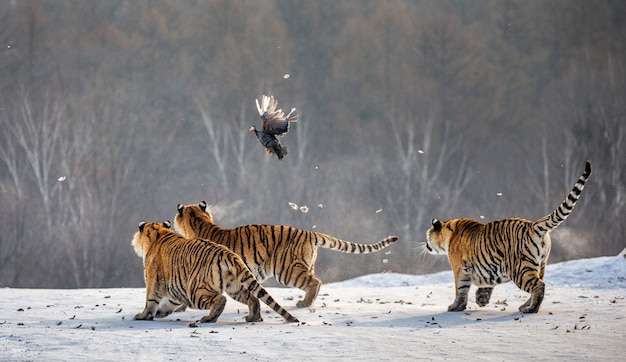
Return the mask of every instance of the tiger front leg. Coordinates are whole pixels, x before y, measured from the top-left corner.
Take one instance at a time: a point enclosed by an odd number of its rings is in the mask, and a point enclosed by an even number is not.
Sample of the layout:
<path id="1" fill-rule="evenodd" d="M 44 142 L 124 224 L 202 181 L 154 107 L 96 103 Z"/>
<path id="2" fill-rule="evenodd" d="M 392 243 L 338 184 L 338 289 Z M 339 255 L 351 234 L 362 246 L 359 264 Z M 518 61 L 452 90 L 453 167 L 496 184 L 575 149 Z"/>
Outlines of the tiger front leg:
<path id="1" fill-rule="evenodd" d="M 147 298 L 145 307 L 143 311 L 135 315 L 134 318 L 136 320 L 153 320 L 157 313 L 157 311 L 159 304 L 159 300 L 158 300 L 154 298 Z"/>
<path id="2" fill-rule="evenodd" d="M 467 305 L 468 297 L 469 290 L 471 286 L 471 278 L 469 274 L 460 274 L 457 276 L 455 276 L 455 281 L 456 297 L 454 303 L 448 306 L 448 311 L 464 311 Z"/>

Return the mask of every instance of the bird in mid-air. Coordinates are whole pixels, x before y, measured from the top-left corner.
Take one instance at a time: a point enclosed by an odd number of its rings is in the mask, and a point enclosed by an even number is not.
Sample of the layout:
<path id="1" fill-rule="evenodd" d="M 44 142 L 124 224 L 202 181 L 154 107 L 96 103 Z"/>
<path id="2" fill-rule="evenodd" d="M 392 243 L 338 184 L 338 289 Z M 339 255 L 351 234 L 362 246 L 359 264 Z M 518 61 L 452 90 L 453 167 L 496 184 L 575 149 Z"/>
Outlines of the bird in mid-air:
<path id="1" fill-rule="evenodd" d="M 267 153 L 274 154 L 281 160 L 286 156 L 288 152 L 287 148 L 280 143 L 276 136 L 281 136 L 288 132 L 289 124 L 297 121 L 297 115 L 294 107 L 286 116 L 282 109 L 277 109 L 278 102 L 271 96 L 262 95 L 261 104 L 257 98 L 256 105 L 260 116 L 263 122 L 262 130 L 257 130 L 253 125 L 248 132 L 254 132 L 259 141 L 265 148 Z"/>

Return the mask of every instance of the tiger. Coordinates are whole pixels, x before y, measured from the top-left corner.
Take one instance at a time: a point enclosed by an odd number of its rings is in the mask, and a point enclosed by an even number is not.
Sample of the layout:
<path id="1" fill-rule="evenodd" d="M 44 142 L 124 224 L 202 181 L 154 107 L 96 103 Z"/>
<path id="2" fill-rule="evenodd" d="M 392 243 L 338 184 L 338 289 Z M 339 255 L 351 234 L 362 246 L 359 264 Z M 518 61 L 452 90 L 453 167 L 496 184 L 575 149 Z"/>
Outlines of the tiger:
<path id="1" fill-rule="evenodd" d="M 551 213 L 535 221 L 518 218 L 509 218 L 495 221 L 485 224 L 466 218 L 443 221 L 432 219 L 432 224 L 427 232 L 427 240 L 425 247 L 429 253 L 447 255 L 454 275 L 456 296 L 454 302 L 448 307 L 448 311 L 462 311 L 466 309 L 471 283 L 477 286 L 476 303 L 482 307 L 488 304 L 495 285 L 512 280 L 519 289 L 531 294 L 530 298 L 518 308 L 521 313 L 537 313 L 543 300 L 545 288 L 544 277 L 545 269 L 551 249 L 550 231 L 557 227 L 567 219 L 579 198 L 591 174 L 591 163 L 587 160 L 584 171 L 564 201 Z"/>
<path id="2" fill-rule="evenodd" d="M 390 236 L 373 244 L 362 244 L 346 241 L 318 232 L 308 231 L 285 225 L 244 225 L 233 228 L 224 228 L 214 223 L 212 215 L 207 209 L 207 202 L 203 201 L 198 204 L 192 204 L 188 205 L 178 204 L 174 222 L 176 230 L 188 238 L 205 238 L 229 248 L 239 255 L 254 275 L 261 283 L 272 277 L 277 281 L 285 286 L 299 288 L 305 292 L 304 298 L 295 303 L 298 308 L 310 307 L 318 295 L 322 282 L 314 274 L 314 270 L 318 246 L 346 253 L 363 254 L 379 251 L 393 243 L 399 238 L 395 236 Z"/>
<path id="3" fill-rule="evenodd" d="M 227 298 L 223 295 L 223 291 L 237 301 L 248 305 L 250 313 L 245 317 L 246 322 L 259 322 L 263 320 L 260 314 L 259 298 L 290 323 L 299 321 L 277 303 L 259 283 L 245 265 L 240 257 L 225 247 L 206 240 L 196 239 L 188 239 L 171 230 L 171 222 L 149 223 L 141 220 L 132 240 L 132 245 L 136 253 L 143 258 L 146 289 L 146 301 L 144 310 L 134 316 L 134 320 L 151 320 L 165 317 L 175 311 L 184 311 L 186 307 L 204 310 L 209 310 L 209 314 L 200 318 L 200 323 L 215 323 L 223 311 Z"/>

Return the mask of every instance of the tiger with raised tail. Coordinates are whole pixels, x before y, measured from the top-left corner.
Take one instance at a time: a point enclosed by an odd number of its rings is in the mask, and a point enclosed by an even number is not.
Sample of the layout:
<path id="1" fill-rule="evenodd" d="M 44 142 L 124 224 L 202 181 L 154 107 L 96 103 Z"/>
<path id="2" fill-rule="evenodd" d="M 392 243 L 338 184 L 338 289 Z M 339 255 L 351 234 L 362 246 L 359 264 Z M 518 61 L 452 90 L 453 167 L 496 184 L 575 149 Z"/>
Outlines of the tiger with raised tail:
<path id="1" fill-rule="evenodd" d="M 301 308 L 310 306 L 317 297 L 322 282 L 314 274 L 314 268 L 317 255 L 317 248 L 322 247 L 346 253 L 363 254 L 379 251 L 396 241 L 398 237 L 390 236 L 374 244 L 360 244 L 343 240 L 318 232 L 307 231 L 284 225 L 245 225 L 233 228 L 223 228 L 214 223 L 211 213 L 207 209 L 207 203 L 203 201 L 198 204 L 178 205 L 174 223 L 176 229 L 183 235 L 189 238 L 204 238 L 225 246 L 239 255 L 257 279 L 262 283 L 273 276 L 280 284 L 301 289 L 306 292 L 304 299 L 297 302 L 297 307 Z"/>
<path id="2" fill-rule="evenodd" d="M 530 298 L 518 309 L 524 313 L 537 313 L 544 298 L 545 285 L 544 280 L 545 269 L 551 248 L 550 232 L 566 220 L 572 211 L 591 174 L 591 163 L 587 162 L 584 171 L 565 200 L 551 213 L 535 221 L 531 221 L 519 218 L 511 218 L 495 221 L 485 224 L 466 218 L 443 221 L 432 219 L 432 225 L 427 232 L 427 240 L 425 247 L 431 254 L 447 254 L 454 275 L 456 295 L 454 302 L 448 307 L 448 311 L 462 311 L 466 308 L 470 286 L 474 284 L 478 286 L 476 293 L 476 303 L 480 306 L 487 306 L 495 285 L 512 280 L 519 288 L 531 294 Z"/>
<path id="3" fill-rule="evenodd" d="M 135 320 L 148 320 L 165 317 L 175 311 L 181 311 L 187 307 L 210 311 L 208 315 L 201 318 L 200 323 L 215 322 L 222 313 L 227 299 L 223 294 L 223 291 L 236 300 L 249 306 L 249 315 L 244 319 L 248 322 L 257 322 L 263 320 L 260 314 L 259 298 L 289 322 L 298 322 L 298 320 L 278 304 L 257 281 L 238 255 L 223 246 L 202 239 L 187 239 L 170 229 L 171 225 L 169 221 L 162 223 L 148 223 L 140 221 L 132 242 L 135 252 L 143 258 L 146 286 L 146 302 L 144 310 L 134 316 Z"/>

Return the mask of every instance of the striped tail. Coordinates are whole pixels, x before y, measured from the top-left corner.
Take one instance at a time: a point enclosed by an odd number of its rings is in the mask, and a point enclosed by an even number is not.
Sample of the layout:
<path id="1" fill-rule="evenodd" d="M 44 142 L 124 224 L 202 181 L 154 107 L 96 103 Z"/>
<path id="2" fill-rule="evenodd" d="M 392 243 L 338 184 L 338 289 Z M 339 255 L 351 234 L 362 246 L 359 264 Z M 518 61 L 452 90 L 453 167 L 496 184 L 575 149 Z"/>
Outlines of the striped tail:
<path id="1" fill-rule="evenodd" d="M 362 244 L 341 240 L 325 234 L 318 233 L 314 233 L 315 243 L 316 246 L 347 253 L 358 254 L 365 254 L 379 251 L 385 248 L 391 244 L 397 241 L 398 237 L 396 236 L 389 236 L 386 238 L 373 244 Z"/>
<path id="2" fill-rule="evenodd" d="M 275 301 L 272 297 L 256 280 L 252 280 L 248 288 L 251 293 L 279 314 L 286 320 L 289 322 L 297 323 L 300 321 L 292 315 Z"/>
<path id="3" fill-rule="evenodd" d="M 533 226 L 534 231 L 540 236 L 557 227 L 563 222 L 564 222 L 572 211 L 582 192 L 587 181 L 591 174 L 591 165 L 589 161 L 586 162 L 585 170 L 576 183 L 565 200 L 550 214 L 536 221 Z"/>

